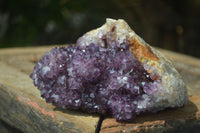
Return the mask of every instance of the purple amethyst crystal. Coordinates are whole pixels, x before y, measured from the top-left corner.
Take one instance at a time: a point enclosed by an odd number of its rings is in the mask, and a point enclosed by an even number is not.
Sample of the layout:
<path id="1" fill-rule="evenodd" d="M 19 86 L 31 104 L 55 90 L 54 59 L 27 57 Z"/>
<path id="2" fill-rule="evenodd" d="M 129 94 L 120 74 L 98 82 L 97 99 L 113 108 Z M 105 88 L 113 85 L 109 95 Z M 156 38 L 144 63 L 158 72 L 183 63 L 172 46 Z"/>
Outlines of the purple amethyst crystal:
<path id="1" fill-rule="evenodd" d="M 44 56 L 42 58 L 36 65 L 32 74 L 31 73 L 31 77 L 34 81 L 34 85 L 38 87 L 39 90 L 41 90 L 41 96 L 47 100 L 45 101 L 52 103 L 57 106 L 64 108 L 71 109 L 80 109 L 91 113 L 110 114 L 115 117 L 117 121 L 132 121 L 136 115 L 145 110 L 138 110 L 137 104 L 140 99 L 142 99 L 144 94 L 151 93 L 151 85 L 153 81 L 150 76 L 133 54 L 134 53 L 129 52 L 129 47 L 117 47 L 103 48 L 92 43 L 84 48 L 76 46 L 70 46 L 67 48 L 54 48 Z"/>
<path id="2" fill-rule="evenodd" d="M 107 19 L 105 24 L 99 28 L 88 32 L 78 39 L 75 46 L 70 46 L 66 48 L 54 48 L 49 52 L 37 63 L 31 76 L 34 81 L 34 85 L 41 91 L 41 95 L 48 102 L 63 108 L 77 110 L 79 109 L 91 113 L 97 113 L 105 115 L 111 115 L 116 118 L 117 121 L 133 121 L 135 116 L 145 112 L 156 112 L 167 108 L 182 107 L 188 100 L 187 89 L 185 84 L 171 62 L 159 52 L 150 46 L 133 31 L 130 28 L 124 20 L 120 19 L 119 20 Z"/>

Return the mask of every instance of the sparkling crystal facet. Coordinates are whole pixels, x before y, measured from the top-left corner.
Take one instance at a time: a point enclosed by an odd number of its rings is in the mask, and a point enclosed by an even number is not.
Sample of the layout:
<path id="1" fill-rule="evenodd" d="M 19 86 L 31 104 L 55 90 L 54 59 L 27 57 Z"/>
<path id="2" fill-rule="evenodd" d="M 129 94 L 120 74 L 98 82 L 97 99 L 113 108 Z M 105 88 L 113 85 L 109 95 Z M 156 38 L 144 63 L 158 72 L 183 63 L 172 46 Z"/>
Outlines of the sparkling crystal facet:
<path id="1" fill-rule="evenodd" d="M 57 106 L 65 108 L 74 109 L 80 109 L 84 110 L 88 112 L 106 114 L 111 114 L 119 121 L 129 121 L 133 120 L 136 113 L 135 110 L 137 107 L 137 102 L 141 99 L 144 94 L 150 94 L 153 88 L 151 88 L 153 81 L 145 70 L 141 64 L 131 52 L 129 52 L 129 48 L 127 46 L 121 47 L 103 48 L 92 43 L 85 48 L 75 47 L 70 46 L 67 48 L 54 48 L 49 52 L 39 61 L 35 67 L 31 77 L 34 81 L 35 86 L 37 86 L 41 91 L 41 96 L 45 98 L 47 102 L 50 102 Z"/>

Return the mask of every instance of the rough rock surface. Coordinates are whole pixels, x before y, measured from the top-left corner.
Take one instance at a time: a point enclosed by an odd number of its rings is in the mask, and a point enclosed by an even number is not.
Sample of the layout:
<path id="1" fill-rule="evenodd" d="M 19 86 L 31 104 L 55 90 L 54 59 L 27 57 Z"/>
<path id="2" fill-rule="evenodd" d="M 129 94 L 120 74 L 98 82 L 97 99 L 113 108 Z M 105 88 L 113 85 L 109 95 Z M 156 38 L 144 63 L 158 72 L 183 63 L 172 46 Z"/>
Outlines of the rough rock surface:
<path id="1" fill-rule="evenodd" d="M 49 52 L 37 63 L 31 76 L 34 81 L 34 83 L 41 91 L 41 96 L 45 98 L 47 102 L 53 103 L 54 105 L 70 109 L 81 109 L 90 113 L 111 114 L 118 121 L 133 121 L 135 116 L 144 112 L 156 112 L 167 108 L 180 107 L 188 101 L 186 87 L 172 63 L 161 54 L 146 43 L 133 31 L 130 28 L 124 20 L 119 20 L 107 19 L 106 24 L 97 29 L 87 33 L 78 39 L 75 46 L 70 46 L 67 48 L 54 48 Z"/>

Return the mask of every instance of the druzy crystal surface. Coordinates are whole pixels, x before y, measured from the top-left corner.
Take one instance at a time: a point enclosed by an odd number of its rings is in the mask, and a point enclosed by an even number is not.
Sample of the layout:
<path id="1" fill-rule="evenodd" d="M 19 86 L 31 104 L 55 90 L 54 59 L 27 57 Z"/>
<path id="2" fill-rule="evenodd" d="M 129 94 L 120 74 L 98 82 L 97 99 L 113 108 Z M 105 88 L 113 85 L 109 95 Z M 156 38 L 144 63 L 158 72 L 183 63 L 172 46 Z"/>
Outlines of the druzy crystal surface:
<path id="1" fill-rule="evenodd" d="M 54 104 L 63 108 L 74 109 L 81 109 L 92 113 L 111 114 L 119 121 L 130 121 L 134 119 L 135 114 L 139 113 L 144 110 L 139 110 L 137 102 L 143 99 L 143 95 L 151 93 L 151 88 L 153 81 L 148 73 L 144 69 L 140 62 L 134 57 L 133 53 L 129 52 L 129 48 L 128 45 L 124 44 L 123 47 L 118 47 L 104 48 L 91 43 L 90 45 L 83 49 L 82 48 L 70 46 L 66 48 L 54 48 L 49 52 L 39 61 L 35 67 L 31 77 L 34 81 L 35 86 L 37 86 L 41 91 L 41 96 L 46 99 L 46 101 Z"/>
<path id="2" fill-rule="evenodd" d="M 71 46 L 58 48 L 53 48 L 49 53 L 48 51 L 36 65 L 31 76 L 35 84 L 41 92 L 41 95 L 46 101 L 64 109 L 81 110 L 91 113 L 97 113 L 105 115 L 111 115 L 116 118 L 117 121 L 133 121 L 135 116 L 145 112 L 156 112 L 167 108 L 182 107 L 188 100 L 187 91 L 186 86 L 171 62 L 159 52 L 155 49 L 151 47 L 131 29 L 125 21 L 120 19 L 119 20 L 107 19 L 106 24 L 95 30 L 88 32 L 78 39 L 75 46 Z"/>

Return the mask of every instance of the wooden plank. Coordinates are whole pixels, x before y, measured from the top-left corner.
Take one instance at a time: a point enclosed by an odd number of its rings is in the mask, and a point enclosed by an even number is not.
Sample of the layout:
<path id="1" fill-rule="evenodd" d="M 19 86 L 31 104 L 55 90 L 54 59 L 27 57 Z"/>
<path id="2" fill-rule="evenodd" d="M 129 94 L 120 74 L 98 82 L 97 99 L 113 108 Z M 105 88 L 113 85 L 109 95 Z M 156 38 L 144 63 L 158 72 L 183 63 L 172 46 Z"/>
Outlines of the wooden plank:
<path id="1" fill-rule="evenodd" d="M 45 46 L 44 47 L 22 48 L 4 49 L 0 50 L 0 111 L 0 118 L 24 132 L 95 132 L 99 118 L 98 116 L 93 115 L 76 111 L 63 110 L 46 103 L 40 96 L 40 92 L 33 85 L 32 81 L 29 76 L 33 69 L 34 63 L 39 60 L 44 53 L 50 50 L 53 46 Z M 199 127 L 199 107 L 200 103 L 199 99 L 200 93 L 200 61 L 199 59 L 165 50 L 159 50 L 166 55 L 166 56 L 174 61 L 176 67 L 181 74 L 187 84 L 190 97 L 190 102 L 183 108 L 163 111 L 156 114 L 146 114 L 138 116 L 134 123 L 118 123 L 112 118 L 106 118 L 102 123 L 101 132 L 124 132 L 155 131 L 159 132 L 164 131 L 174 131 L 178 127 L 182 127 L 182 131 L 185 125 L 194 129 Z"/>
<path id="2" fill-rule="evenodd" d="M 95 132 L 99 119 L 98 115 L 93 115 L 85 113 L 78 111 L 70 111 L 61 109 L 54 106 L 45 102 L 40 96 L 40 92 L 37 88 L 33 86 L 33 81 L 29 77 L 29 75 L 32 71 L 35 61 L 39 59 L 43 54 L 52 47 L 43 47 L 41 48 L 27 48 L 23 49 L 19 48 L 11 49 L 6 49 L 0 50 L 0 106 L 0 119 L 1 119 L 24 132 L 77 132 Z"/>
<path id="3" fill-rule="evenodd" d="M 182 76 L 187 85 L 188 89 L 189 96 L 189 103 L 188 103 L 182 108 L 174 109 L 170 109 L 156 113 L 157 114 L 150 113 L 141 115 L 136 117 L 135 121 L 132 123 L 119 123 L 114 120 L 116 119 L 110 118 L 105 118 L 102 123 L 101 129 L 101 133 L 105 133 L 110 132 L 108 133 L 123 132 L 199 132 L 200 128 L 200 60 L 196 58 L 189 56 L 184 55 L 165 50 L 159 49 L 160 51 L 173 61 L 175 66 Z"/>

